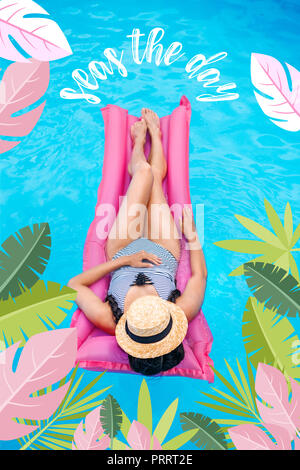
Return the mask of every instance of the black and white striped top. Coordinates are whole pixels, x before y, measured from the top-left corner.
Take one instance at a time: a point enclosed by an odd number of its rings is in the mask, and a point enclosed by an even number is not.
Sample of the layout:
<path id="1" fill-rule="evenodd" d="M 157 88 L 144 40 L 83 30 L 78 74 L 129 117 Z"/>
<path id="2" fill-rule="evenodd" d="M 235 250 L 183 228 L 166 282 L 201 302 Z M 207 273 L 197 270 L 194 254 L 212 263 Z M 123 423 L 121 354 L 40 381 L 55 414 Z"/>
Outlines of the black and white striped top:
<path id="1" fill-rule="evenodd" d="M 147 267 L 139 268 L 126 265 L 116 270 L 112 273 L 109 287 L 108 294 L 113 296 L 116 300 L 120 309 L 124 312 L 124 304 L 127 293 L 131 285 L 139 283 L 139 279 L 143 274 L 147 277 L 145 283 L 149 284 L 151 283 L 161 298 L 167 300 L 170 294 L 176 287 L 175 278 L 178 262 L 171 252 L 160 245 L 146 238 L 140 238 L 130 243 L 116 254 L 113 259 L 126 255 L 132 254 L 142 250 L 153 253 L 161 258 L 162 262 L 160 265 L 153 265 L 153 267 Z"/>

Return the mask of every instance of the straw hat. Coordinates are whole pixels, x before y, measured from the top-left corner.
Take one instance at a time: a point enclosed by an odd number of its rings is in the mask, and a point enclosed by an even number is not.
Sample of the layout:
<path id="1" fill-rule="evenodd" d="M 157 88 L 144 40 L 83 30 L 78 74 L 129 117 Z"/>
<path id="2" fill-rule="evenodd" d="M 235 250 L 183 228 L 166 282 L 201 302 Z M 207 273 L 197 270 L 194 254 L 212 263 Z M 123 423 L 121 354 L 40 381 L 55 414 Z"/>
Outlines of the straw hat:
<path id="1" fill-rule="evenodd" d="M 175 349 L 183 340 L 187 332 L 188 322 L 185 314 L 179 306 L 171 302 L 164 300 L 157 296 L 149 295 L 140 297 L 132 302 L 126 313 L 123 314 L 117 324 L 115 332 L 117 342 L 122 349 L 133 357 L 140 358 L 154 358 L 168 353 Z"/>

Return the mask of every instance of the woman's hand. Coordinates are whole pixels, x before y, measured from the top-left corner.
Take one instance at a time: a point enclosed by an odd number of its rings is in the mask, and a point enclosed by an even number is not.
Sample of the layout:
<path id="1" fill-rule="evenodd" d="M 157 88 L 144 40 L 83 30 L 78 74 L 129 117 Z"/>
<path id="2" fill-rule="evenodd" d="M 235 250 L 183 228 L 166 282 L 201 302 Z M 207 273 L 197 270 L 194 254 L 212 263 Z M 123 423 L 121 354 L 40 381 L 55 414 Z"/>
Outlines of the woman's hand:
<path id="1" fill-rule="evenodd" d="M 181 228 L 182 233 L 184 234 L 186 238 L 189 242 L 196 241 L 198 237 L 193 215 L 192 210 L 188 207 L 184 206 L 183 211 L 182 218 L 180 219 L 179 220 Z"/>
<path id="2" fill-rule="evenodd" d="M 162 263 L 161 258 L 160 258 L 154 254 L 142 250 L 142 251 L 137 252 L 127 256 L 125 256 L 125 264 L 134 267 L 153 267 L 153 264 L 158 265 Z M 151 262 L 151 263 L 144 261 L 142 260 L 146 260 Z"/>

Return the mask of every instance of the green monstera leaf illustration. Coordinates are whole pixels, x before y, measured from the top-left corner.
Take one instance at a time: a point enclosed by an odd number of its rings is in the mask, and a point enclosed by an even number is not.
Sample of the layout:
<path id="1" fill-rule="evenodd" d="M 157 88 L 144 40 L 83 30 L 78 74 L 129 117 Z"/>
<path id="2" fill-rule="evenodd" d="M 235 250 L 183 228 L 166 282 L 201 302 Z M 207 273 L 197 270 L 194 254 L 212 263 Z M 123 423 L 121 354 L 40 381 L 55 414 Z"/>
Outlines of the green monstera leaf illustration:
<path id="1" fill-rule="evenodd" d="M 10 298 L 4 301 L 0 301 L 0 341 L 10 344 L 21 340 L 20 346 L 23 346 L 26 339 L 25 335 L 29 337 L 35 334 L 52 329 L 59 325 L 66 318 L 66 313 L 63 309 L 71 310 L 72 306 L 77 294 L 74 290 L 66 286 L 61 287 L 59 283 L 47 281 L 47 285 L 40 279 L 31 289 L 24 292 L 19 296 L 14 299 Z"/>
<path id="2" fill-rule="evenodd" d="M 45 269 L 50 255 L 51 238 L 50 237 L 50 229 L 48 223 L 43 223 L 39 224 L 34 224 L 32 228 L 28 226 L 21 229 L 13 235 L 10 236 L 1 244 L 3 251 L 0 250 L 0 299 L 6 300 L 9 296 L 16 297 L 20 295 L 26 288 L 29 289 L 35 284 Z"/>
<path id="3" fill-rule="evenodd" d="M 296 317 L 300 311 L 300 285 L 296 279 L 291 275 L 288 275 L 287 271 L 275 265 L 267 263 L 257 262 L 255 263 L 251 262 L 244 265 L 244 273 L 248 286 L 251 290 L 254 296 L 267 307 L 276 309 L 279 314 L 291 317 Z"/>
<path id="4" fill-rule="evenodd" d="M 259 363 L 264 363 L 274 365 L 288 376 L 294 378 L 300 378 L 300 368 L 296 366 L 296 357 L 300 343 L 299 339 L 295 332 L 294 328 L 286 317 L 281 317 L 276 311 L 265 308 L 263 303 L 258 302 L 255 298 L 250 297 L 247 302 L 243 318 L 242 333 L 246 352 L 252 364 L 256 369 Z"/>
<path id="5" fill-rule="evenodd" d="M 256 222 L 246 217 L 239 215 L 235 216 L 240 223 L 254 235 L 263 241 L 255 240 L 226 240 L 215 242 L 215 245 L 228 250 L 241 253 L 256 254 L 261 255 L 251 260 L 252 262 L 259 261 L 266 263 L 273 263 L 289 272 L 299 281 L 299 274 L 295 260 L 292 254 L 293 251 L 299 251 L 299 248 L 294 248 L 300 237 L 300 223 L 293 233 L 293 221 L 290 203 L 286 205 L 283 225 L 278 215 L 270 203 L 265 198 L 264 202 L 266 213 L 274 233 Z M 241 265 L 230 273 L 231 276 L 241 275 L 244 274 L 244 265 Z"/>

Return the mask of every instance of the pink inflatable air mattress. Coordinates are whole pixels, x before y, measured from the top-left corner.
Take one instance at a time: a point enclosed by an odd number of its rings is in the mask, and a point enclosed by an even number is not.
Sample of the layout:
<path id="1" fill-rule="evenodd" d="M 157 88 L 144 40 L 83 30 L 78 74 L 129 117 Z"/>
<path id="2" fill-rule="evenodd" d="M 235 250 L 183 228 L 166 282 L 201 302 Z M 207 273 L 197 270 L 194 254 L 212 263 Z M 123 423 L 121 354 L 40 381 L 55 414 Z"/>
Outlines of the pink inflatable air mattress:
<path id="1" fill-rule="evenodd" d="M 89 229 L 84 249 L 83 269 L 86 270 L 106 261 L 105 248 L 106 239 L 99 227 L 103 218 L 105 207 L 114 207 L 117 214 L 120 202 L 120 197 L 124 195 L 130 181 L 127 169 L 132 147 L 130 133 L 130 127 L 139 118 L 129 115 L 127 110 L 114 105 L 107 105 L 102 111 L 105 127 L 105 146 L 102 178 L 98 191 L 98 199 L 96 209 L 96 215 Z M 187 98 L 183 96 L 178 107 L 171 114 L 160 119 L 161 125 L 163 145 L 168 165 L 168 172 L 164 184 L 164 190 L 170 207 L 175 204 L 180 208 L 185 204 L 191 204 L 189 189 L 188 163 L 189 159 L 189 127 L 191 112 L 191 107 Z M 117 372 L 134 373 L 129 366 L 127 354 L 119 347 L 114 337 L 96 328 L 87 318 L 83 312 L 77 309 L 72 318 L 71 327 L 76 327 L 78 336 L 78 349 L 76 362 L 82 368 L 99 371 L 107 370 Z M 213 338 L 203 313 L 201 310 L 189 325 L 187 335 L 184 341 L 185 356 L 183 361 L 177 366 L 172 369 L 161 374 L 168 376 L 184 376 L 206 380 L 212 383 L 214 376 L 211 367 L 213 363 L 209 356 Z M 185 247 L 186 240 L 182 239 L 182 252 L 176 277 L 178 289 L 183 291 L 190 275 L 189 251 Z M 109 275 L 90 286 L 92 290 L 104 301 L 109 283 Z M 108 233 L 114 219 L 114 215 L 110 215 L 106 228 Z M 149 151 L 149 140 L 145 147 L 146 156 Z M 175 220 L 179 215 L 177 210 L 174 214 Z"/>

